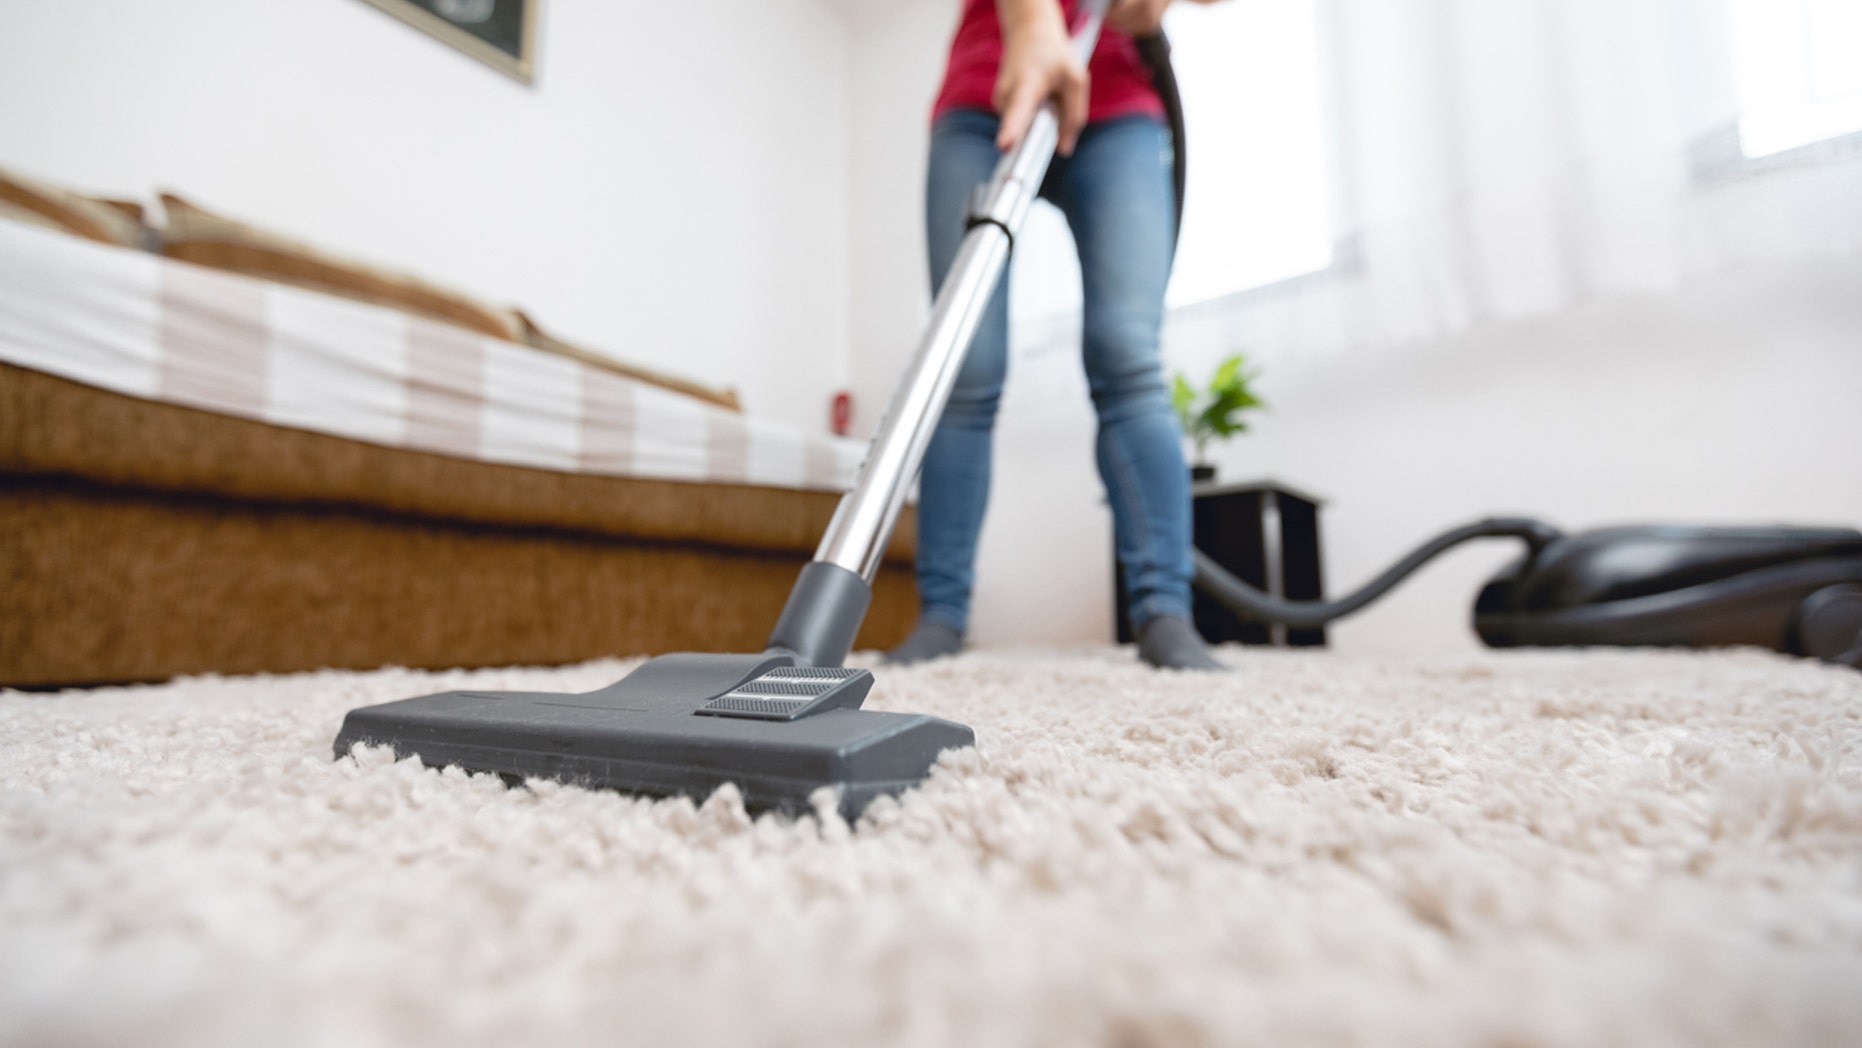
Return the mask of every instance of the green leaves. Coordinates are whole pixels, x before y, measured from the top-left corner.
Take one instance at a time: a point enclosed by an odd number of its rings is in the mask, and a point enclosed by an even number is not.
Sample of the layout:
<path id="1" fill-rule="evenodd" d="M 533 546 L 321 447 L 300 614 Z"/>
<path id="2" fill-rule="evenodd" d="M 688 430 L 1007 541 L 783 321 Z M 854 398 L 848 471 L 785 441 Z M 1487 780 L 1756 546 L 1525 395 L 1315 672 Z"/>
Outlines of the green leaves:
<path id="1" fill-rule="evenodd" d="M 1243 354 L 1234 354 L 1220 364 L 1206 387 L 1198 389 L 1180 372 L 1173 377 L 1172 402 L 1184 433 L 1195 443 L 1197 459 L 1202 460 L 1208 442 L 1215 438 L 1226 438 L 1248 430 L 1245 412 L 1267 406 L 1251 388 L 1251 382 L 1259 377 L 1258 371 L 1248 372 Z"/>
<path id="2" fill-rule="evenodd" d="M 1194 416 L 1193 406 L 1198 393 L 1190 384 L 1185 376 L 1179 372 L 1174 377 L 1172 396 L 1173 406 L 1186 433 L 1190 430 L 1190 421 Z"/>

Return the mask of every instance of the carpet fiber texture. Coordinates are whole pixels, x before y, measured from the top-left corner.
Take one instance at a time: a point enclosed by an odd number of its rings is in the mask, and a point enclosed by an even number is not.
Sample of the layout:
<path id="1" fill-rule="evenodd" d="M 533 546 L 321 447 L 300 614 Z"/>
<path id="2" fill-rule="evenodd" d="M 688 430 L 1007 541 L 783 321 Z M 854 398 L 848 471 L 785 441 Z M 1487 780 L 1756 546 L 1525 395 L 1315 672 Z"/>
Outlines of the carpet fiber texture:
<path id="1" fill-rule="evenodd" d="M 853 828 L 835 818 L 749 819 L 728 789 L 697 805 L 426 770 L 375 750 L 332 762 L 327 747 L 348 707 L 460 686 L 583 691 L 611 682 L 632 664 L 611 661 L 553 670 L 340 673 L 182 680 L 165 686 L 0 697 L 0 1043 L 15 1045 L 901 1044 L 1636 1046 L 1862 1043 L 1862 674 L 1754 653 L 1518 653 L 1413 661 L 1228 649 L 1223 677 L 1150 672 L 1125 648 L 983 652 L 920 667 L 882 670 L 870 706 L 932 712 L 974 725 L 979 748 L 949 755 L 931 782 L 899 803 L 882 800 Z"/>

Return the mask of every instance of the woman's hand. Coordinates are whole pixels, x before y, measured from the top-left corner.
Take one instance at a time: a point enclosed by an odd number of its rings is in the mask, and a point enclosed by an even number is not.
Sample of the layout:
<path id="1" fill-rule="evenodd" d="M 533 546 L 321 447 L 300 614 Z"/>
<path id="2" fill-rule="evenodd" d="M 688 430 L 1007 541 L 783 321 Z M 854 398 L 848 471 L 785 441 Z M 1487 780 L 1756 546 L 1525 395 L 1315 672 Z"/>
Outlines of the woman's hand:
<path id="1" fill-rule="evenodd" d="M 1058 151 L 1062 155 L 1070 155 L 1088 116 L 1089 82 L 1088 72 L 1075 53 L 1057 0 L 997 0 L 1003 39 L 1003 53 L 992 102 L 1001 119 L 997 147 L 1005 152 L 1014 148 L 1026 133 L 1041 104 L 1051 98 L 1055 101 L 1059 125 Z"/>

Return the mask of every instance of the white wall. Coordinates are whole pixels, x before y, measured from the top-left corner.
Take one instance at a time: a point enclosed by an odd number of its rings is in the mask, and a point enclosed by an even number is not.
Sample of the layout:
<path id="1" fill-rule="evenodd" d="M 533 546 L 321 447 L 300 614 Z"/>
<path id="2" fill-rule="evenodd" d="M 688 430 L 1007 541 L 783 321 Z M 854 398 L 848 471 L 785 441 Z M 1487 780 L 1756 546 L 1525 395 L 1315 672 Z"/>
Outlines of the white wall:
<path id="1" fill-rule="evenodd" d="M 820 0 L 544 0 L 537 82 L 525 87 L 357 0 L 8 0 L 0 6 L 0 164 L 94 190 L 142 197 L 168 187 L 206 206 L 530 310 L 558 333 L 651 365 L 741 389 L 751 410 L 821 430 L 830 393 L 847 381 L 848 30 L 844 13 Z"/>
<path id="2" fill-rule="evenodd" d="M 908 360 L 930 302 L 923 222 L 923 193 L 931 108 L 942 73 L 944 57 L 956 24 L 956 0 L 869 0 L 852 13 L 850 134 L 850 250 L 855 263 L 850 270 L 851 389 L 856 399 L 855 430 L 867 435 L 878 422 L 900 371 Z"/>
<path id="3" fill-rule="evenodd" d="M 1214 455 L 1226 476 L 1277 475 L 1329 498 L 1323 521 L 1328 591 L 1354 588 L 1435 532 L 1489 515 L 1530 515 L 1570 530 L 1621 523 L 1794 523 L 1862 526 L 1862 260 L 1830 258 L 1759 266 L 1699 282 L 1676 293 L 1616 298 L 1407 350 L 1281 362 L 1262 379 L 1271 408 L 1252 432 Z M 1334 644 L 1347 651 L 1434 652 L 1477 647 L 1467 618 L 1478 586 L 1519 553 L 1519 545 L 1497 540 L 1465 546 L 1425 569 L 1383 602 L 1333 628 Z"/>

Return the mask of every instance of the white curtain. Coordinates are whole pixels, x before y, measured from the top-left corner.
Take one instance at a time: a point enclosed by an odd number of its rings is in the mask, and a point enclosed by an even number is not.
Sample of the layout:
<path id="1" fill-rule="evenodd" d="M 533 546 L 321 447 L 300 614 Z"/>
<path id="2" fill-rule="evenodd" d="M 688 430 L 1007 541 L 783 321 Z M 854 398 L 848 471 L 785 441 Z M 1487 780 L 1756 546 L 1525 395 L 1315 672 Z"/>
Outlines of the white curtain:
<path id="1" fill-rule="evenodd" d="M 1741 156 L 1723 0 L 1326 0 L 1323 11 L 1329 104 L 1336 133 L 1338 244 L 1333 266 L 1314 275 L 1173 310 L 1165 341 L 1173 360 L 1194 371 L 1210 360 L 1243 347 L 1259 358 L 1400 346 L 1556 310 L 1604 295 L 1671 290 L 1699 277 L 1767 259 L 1862 250 L 1862 134 L 1758 161 Z"/>

